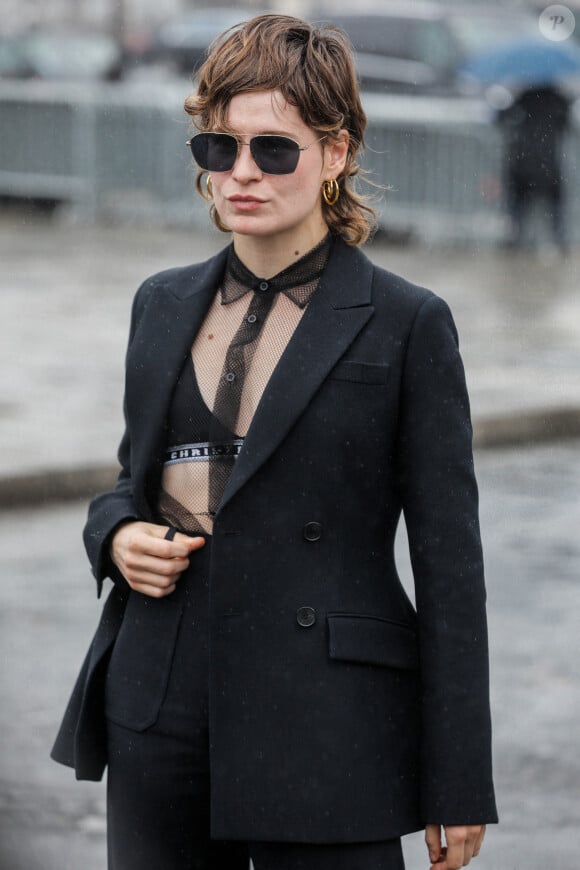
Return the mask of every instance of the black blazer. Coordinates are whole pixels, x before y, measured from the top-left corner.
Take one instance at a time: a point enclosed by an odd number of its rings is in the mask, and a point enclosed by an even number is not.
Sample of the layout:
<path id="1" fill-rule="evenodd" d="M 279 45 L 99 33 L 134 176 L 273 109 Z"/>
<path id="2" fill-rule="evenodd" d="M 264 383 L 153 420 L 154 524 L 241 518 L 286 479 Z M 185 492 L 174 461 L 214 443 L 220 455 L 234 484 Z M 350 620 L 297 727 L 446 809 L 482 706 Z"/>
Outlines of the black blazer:
<path id="1" fill-rule="evenodd" d="M 210 701 L 212 836 L 229 839 L 319 842 L 350 842 L 388 839 L 432 823 L 472 824 L 496 821 L 491 771 L 485 595 L 468 401 L 454 324 L 446 304 L 430 292 L 374 266 L 362 252 L 336 239 L 322 281 L 265 390 L 216 516 L 212 548 Z M 126 373 L 126 430 L 118 453 L 122 469 L 115 490 L 95 498 L 90 508 L 84 539 L 99 588 L 107 575 L 116 580 L 53 749 L 55 759 L 76 767 L 77 777 L 99 779 L 106 763 L 103 682 L 110 646 L 123 643 L 123 619 L 143 625 L 141 642 L 123 652 L 128 666 L 124 691 L 112 694 L 106 716 L 132 729 L 147 729 L 155 720 L 163 697 L 181 610 L 180 590 L 160 602 L 132 592 L 107 557 L 109 535 L 128 516 L 154 521 L 165 439 L 164 424 L 174 384 L 224 271 L 225 251 L 203 264 L 162 272 L 142 284 L 134 303 Z M 394 561 L 393 544 L 402 509 L 408 529 L 416 594 L 416 611 L 401 586 Z"/>

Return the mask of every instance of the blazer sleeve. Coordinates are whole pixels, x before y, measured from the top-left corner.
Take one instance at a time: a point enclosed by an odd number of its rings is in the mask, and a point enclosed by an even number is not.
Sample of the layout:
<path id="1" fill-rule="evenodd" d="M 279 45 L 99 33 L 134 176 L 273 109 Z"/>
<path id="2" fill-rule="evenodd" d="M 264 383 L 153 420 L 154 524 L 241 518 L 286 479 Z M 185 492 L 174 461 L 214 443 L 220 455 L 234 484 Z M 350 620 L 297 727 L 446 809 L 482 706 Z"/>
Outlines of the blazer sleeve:
<path id="1" fill-rule="evenodd" d="M 404 364 L 399 443 L 399 480 L 414 578 L 418 623 L 422 701 L 421 797 L 424 823 L 449 824 L 480 824 L 497 821 L 491 766 L 491 737 L 484 573 L 478 515 L 478 492 L 474 473 L 469 402 L 455 325 L 446 303 L 432 294 L 420 305 L 411 330 Z"/>
<path id="2" fill-rule="evenodd" d="M 112 534 L 119 525 L 125 521 L 142 519 L 134 502 L 131 460 L 131 434 L 128 420 L 125 395 L 123 405 L 125 428 L 118 450 L 117 456 L 120 466 L 120 471 L 114 489 L 99 495 L 92 500 L 89 506 L 87 521 L 83 533 L 83 540 L 97 585 L 97 593 L 100 598 L 105 578 L 109 577 L 116 583 L 129 587 L 125 579 L 110 558 L 109 550 Z M 130 350 L 142 312 L 151 293 L 151 285 L 146 281 L 138 290 L 133 302 L 126 360 Z"/>

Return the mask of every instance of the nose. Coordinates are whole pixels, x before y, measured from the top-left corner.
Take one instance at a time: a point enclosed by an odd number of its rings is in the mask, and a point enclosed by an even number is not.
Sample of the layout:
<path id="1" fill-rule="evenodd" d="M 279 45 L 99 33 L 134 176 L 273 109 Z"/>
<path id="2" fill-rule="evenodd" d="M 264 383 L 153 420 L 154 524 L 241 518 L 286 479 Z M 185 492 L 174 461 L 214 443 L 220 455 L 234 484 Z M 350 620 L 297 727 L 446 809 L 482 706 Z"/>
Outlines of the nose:
<path id="1" fill-rule="evenodd" d="M 255 161 L 253 157 L 248 143 L 239 142 L 237 158 L 232 171 L 233 178 L 241 182 L 246 182 L 261 177 L 262 173 Z"/>

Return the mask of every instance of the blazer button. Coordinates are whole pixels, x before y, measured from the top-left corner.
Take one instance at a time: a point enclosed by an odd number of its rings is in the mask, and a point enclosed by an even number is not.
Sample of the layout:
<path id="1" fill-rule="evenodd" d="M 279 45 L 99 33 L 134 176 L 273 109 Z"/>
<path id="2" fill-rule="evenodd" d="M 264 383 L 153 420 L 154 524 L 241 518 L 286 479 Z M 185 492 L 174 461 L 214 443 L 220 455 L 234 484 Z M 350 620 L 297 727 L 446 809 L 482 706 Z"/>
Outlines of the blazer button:
<path id="1" fill-rule="evenodd" d="M 303 531 L 303 535 L 306 540 L 310 542 L 315 542 L 321 539 L 322 533 L 322 525 L 318 522 L 308 522 L 304 527 Z"/>
<path id="2" fill-rule="evenodd" d="M 313 607 L 306 606 L 300 607 L 297 611 L 297 620 L 298 624 L 302 627 L 310 627 L 314 625 L 316 621 L 316 613 Z"/>

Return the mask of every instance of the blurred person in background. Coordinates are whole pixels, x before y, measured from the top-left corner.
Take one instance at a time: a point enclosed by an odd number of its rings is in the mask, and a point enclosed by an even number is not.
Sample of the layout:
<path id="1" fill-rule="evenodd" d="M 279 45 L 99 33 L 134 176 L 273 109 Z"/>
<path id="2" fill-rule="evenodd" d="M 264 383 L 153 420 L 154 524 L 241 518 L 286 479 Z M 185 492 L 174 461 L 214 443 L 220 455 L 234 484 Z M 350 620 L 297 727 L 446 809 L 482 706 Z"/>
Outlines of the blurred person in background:
<path id="1" fill-rule="evenodd" d="M 91 502 L 84 540 L 100 591 L 106 577 L 114 583 L 52 752 L 56 760 L 75 767 L 78 778 L 99 779 L 108 764 L 108 849 L 110 870 L 186 870 L 215 867 L 267 870 L 403 870 L 401 835 L 425 828 L 430 867 L 442 870 L 467 866 L 481 849 L 486 823 L 497 821 L 492 784 L 485 596 L 469 406 L 455 327 L 447 305 L 432 293 L 373 265 L 360 248 L 374 229 L 374 213 L 355 185 L 366 124 L 348 41 L 342 31 L 282 15 L 263 15 L 232 29 L 215 42 L 185 108 L 195 124 L 190 147 L 200 170 L 197 181 L 218 227 L 232 236 L 227 248 L 206 262 L 157 274 L 143 283 L 135 298 L 126 363 L 125 428 L 119 451 L 121 470 L 116 487 Z M 414 568 L 416 608 L 405 593 L 394 562 L 394 536 L 403 511 Z"/>
<path id="2" fill-rule="evenodd" d="M 547 84 L 542 86 L 530 87 L 520 92 L 507 107 L 498 113 L 498 121 L 504 132 L 504 170 L 506 206 L 511 225 L 511 234 L 507 245 L 517 248 L 529 246 L 528 230 L 531 216 L 535 207 L 543 207 L 554 243 L 563 254 L 568 250 L 567 234 L 565 223 L 565 189 L 562 167 L 563 139 L 569 124 L 570 116 L 570 99 L 555 85 Z"/>

